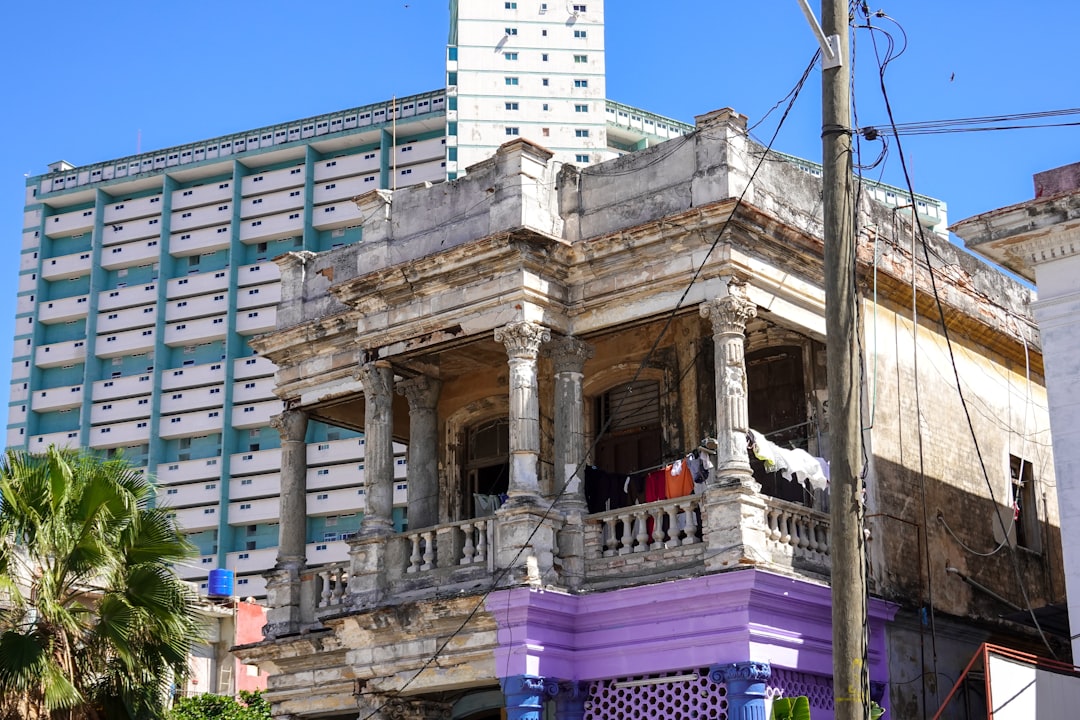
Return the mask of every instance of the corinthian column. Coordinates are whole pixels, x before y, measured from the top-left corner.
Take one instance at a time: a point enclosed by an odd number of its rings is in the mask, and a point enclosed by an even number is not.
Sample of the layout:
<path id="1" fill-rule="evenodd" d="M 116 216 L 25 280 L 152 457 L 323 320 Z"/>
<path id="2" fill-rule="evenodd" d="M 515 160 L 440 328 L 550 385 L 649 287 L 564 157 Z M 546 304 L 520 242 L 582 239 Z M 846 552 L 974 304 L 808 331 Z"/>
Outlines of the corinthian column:
<path id="1" fill-rule="evenodd" d="M 402 381 L 397 387 L 397 392 L 408 399 L 410 422 L 408 455 L 408 520 L 410 529 L 431 527 L 438 523 L 437 417 L 436 406 L 441 386 L 440 380 L 428 376 L 422 375 Z"/>
<path id="2" fill-rule="evenodd" d="M 363 385 L 365 400 L 365 487 L 366 507 L 361 526 L 361 534 L 370 536 L 393 533 L 392 515 L 393 483 L 392 397 L 394 389 L 393 370 L 387 361 L 369 361 L 360 365 L 356 375 Z"/>
<path id="3" fill-rule="evenodd" d="M 729 481 L 748 482 L 753 479 L 746 448 L 746 436 L 749 429 L 746 374 L 745 369 L 745 324 L 756 315 L 756 306 L 746 299 L 744 286 L 733 281 L 728 286 L 726 295 L 701 304 L 700 313 L 711 320 L 713 329 L 715 378 L 715 399 L 717 414 L 717 459 L 715 477 Z"/>
<path id="4" fill-rule="evenodd" d="M 537 358 L 541 344 L 550 340 L 550 331 L 540 325 L 525 321 L 511 323 L 494 331 L 494 339 L 505 344 L 509 358 L 510 377 L 509 384 L 509 432 L 510 468 L 508 494 L 512 501 L 529 503 L 538 501 L 539 494 L 538 467 L 540 443 L 540 429 L 537 372 Z"/>
<path id="5" fill-rule="evenodd" d="M 555 493 L 563 492 L 557 503 L 565 509 L 586 513 L 586 505 L 581 478 L 578 473 L 585 456 L 584 409 L 582 386 L 584 363 L 595 355 L 592 347 L 573 337 L 566 337 L 546 347 L 546 352 L 553 359 L 555 380 L 554 464 Z"/>
<path id="6" fill-rule="evenodd" d="M 305 439 L 308 422 L 308 414 L 299 410 L 286 410 L 272 418 L 270 424 L 279 432 L 281 440 L 280 462 L 279 529 L 278 553 L 275 567 L 279 569 L 287 567 L 302 568 L 306 563 L 306 476 L 307 468 Z"/>

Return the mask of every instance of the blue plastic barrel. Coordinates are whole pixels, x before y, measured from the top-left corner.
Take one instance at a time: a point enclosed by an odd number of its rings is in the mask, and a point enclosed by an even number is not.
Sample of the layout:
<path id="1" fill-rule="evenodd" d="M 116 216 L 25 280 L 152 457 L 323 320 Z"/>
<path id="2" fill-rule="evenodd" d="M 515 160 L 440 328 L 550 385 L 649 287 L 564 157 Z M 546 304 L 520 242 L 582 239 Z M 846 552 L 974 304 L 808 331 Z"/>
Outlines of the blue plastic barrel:
<path id="1" fill-rule="evenodd" d="M 208 596 L 213 597 L 231 597 L 233 593 L 234 575 L 234 571 L 229 569 L 220 568 L 216 568 L 209 571 L 208 584 Z"/>

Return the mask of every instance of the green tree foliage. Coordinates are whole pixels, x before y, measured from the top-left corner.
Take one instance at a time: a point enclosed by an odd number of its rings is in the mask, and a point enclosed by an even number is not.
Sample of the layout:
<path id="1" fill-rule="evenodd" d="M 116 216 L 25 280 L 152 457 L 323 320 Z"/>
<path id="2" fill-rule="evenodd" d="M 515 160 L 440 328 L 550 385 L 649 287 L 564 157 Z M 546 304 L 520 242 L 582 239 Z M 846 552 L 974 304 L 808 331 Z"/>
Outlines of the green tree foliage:
<path id="1" fill-rule="evenodd" d="M 169 715 L 167 720 L 270 720 L 270 705 L 262 696 L 260 692 L 241 691 L 239 701 L 231 697 L 207 694 L 190 697 L 178 701 Z"/>
<path id="2" fill-rule="evenodd" d="M 169 566 L 194 554 L 166 510 L 153 507 L 154 490 L 148 479 L 121 459 L 103 459 L 93 454 L 50 448 L 44 455 L 9 450 L 0 460 L 0 717 L 60 720 L 136 719 L 164 717 L 170 686 L 186 674 L 189 650 L 198 633 L 194 595 Z"/>
<path id="3" fill-rule="evenodd" d="M 773 700 L 772 709 L 771 720 L 810 720 L 810 710 L 809 701 L 806 696 L 798 696 L 796 697 L 778 697 Z"/>

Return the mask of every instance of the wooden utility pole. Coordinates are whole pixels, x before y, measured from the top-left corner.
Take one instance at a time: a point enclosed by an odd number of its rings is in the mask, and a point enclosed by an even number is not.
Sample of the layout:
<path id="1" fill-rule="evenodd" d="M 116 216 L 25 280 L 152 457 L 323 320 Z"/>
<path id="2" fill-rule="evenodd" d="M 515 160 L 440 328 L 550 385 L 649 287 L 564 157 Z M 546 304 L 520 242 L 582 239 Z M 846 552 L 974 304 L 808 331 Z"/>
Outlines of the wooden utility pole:
<path id="1" fill-rule="evenodd" d="M 831 63 L 822 62 L 822 142 L 824 230 L 824 266 L 830 450 L 831 556 L 834 698 L 836 720 L 855 720 L 869 717 L 866 607 L 867 603 L 863 527 L 863 498 L 860 471 L 860 400 L 856 335 L 855 239 L 852 176 L 849 34 L 848 0 L 822 0 L 822 29 L 834 53 Z"/>

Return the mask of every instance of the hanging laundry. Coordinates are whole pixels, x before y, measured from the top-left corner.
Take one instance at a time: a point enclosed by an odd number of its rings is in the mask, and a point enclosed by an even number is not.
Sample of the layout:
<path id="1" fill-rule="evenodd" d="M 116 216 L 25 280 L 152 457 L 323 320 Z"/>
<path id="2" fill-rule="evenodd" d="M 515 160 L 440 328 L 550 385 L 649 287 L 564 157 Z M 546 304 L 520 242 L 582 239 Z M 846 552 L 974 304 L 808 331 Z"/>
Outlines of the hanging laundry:
<path id="1" fill-rule="evenodd" d="M 751 429 L 749 433 L 752 439 L 750 447 L 755 456 L 764 463 L 767 472 L 779 472 L 785 479 L 808 483 L 814 489 L 825 489 L 828 485 L 828 477 L 822 466 L 827 466 L 801 448 L 789 449 L 780 447 L 769 441 L 758 431 Z"/>
<path id="2" fill-rule="evenodd" d="M 682 460 L 678 460 L 665 469 L 665 488 L 667 498 L 678 498 L 693 494 L 694 484 L 693 476 L 687 463 Z"/>
<path id="3" fill-rule="evenodd" d="M 652 502 L 667 499 L 666 488 L 666 469 L 660 469 L 649 473 L 646 478 L 645 494 L 646 498 L 646 502 Z"/>

